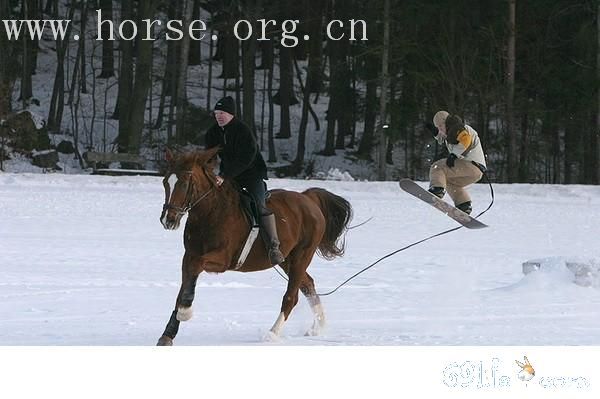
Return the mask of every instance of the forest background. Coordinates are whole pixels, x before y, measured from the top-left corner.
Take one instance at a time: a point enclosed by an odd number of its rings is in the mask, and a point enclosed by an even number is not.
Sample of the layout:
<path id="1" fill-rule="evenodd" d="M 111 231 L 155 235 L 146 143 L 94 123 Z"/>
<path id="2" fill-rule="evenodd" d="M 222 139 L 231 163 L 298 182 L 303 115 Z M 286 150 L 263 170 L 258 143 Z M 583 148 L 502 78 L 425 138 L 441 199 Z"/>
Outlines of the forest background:
<path id="1" fill-rule="evenodd" d="M 244 1 L 158 0 L 136 1 L 0 0 L 1 20 L 15 19 L 71 19 L 66 39 L 54 38 L 46 28 L 41 40 L 25 38 L 10 41 L 3 30 L 0 34 L 0 119 L 8 119 L 20 111 L 34 109 L 44 117 L 43 135 L 19 142 L 3 128 L 0 161 L 56 148 L 60 141 L 72 141 L 76 161 L 83 170 L 87 166 L 81 153 L 92 151 L 141 154 L 160 166 L 165 146 L 201 146 L 204 132 L 213 122 L 210 113 L 215 101 L 226 94 L 236 98 L 238 116 L 252 127 L 270 168 L 278 176 L 314 177 L 325 159 L 339 160 L 340 170 L 353 164 L 352 174 L 369 179 L 427 178 L 430 162 L 443 154 L 424 125 L 441 108 L 462 116 L 481 136 L 493 181 L 508 182 L 599 184 L 600 178 L 600 0 L 465 1 L 381 0 L 248 0 Z M 207 40 L 165 40 L 165 24 L 155 29 L 157 40 L 96 40 L 97 10 L 101 9 L 103 18 L 119 22 L 125 20 L 182 20 L 183 27 L 199 18 L 207 23 Z M 259 18 L 278 21 L 265 32 L 269 40 L 258 40 L 259 34 L 241 42 L 232 35 L 234 24 L 243 19 L 252 22 L 255 33 L 260 31 Z M 283 46 L 281 20 L 300 20 L 295 36 L 300 38 L 296 47 Z M 367 40 L 349 40 L 351 20 L 365 20 Z M 342 21 L 331 30 L 336 36 L 345 35 L 343 40 L 333 40 L 326 34 L 329 21 Z M 124 33 L 131 35 L 131 25 L 124 27 Z"/>

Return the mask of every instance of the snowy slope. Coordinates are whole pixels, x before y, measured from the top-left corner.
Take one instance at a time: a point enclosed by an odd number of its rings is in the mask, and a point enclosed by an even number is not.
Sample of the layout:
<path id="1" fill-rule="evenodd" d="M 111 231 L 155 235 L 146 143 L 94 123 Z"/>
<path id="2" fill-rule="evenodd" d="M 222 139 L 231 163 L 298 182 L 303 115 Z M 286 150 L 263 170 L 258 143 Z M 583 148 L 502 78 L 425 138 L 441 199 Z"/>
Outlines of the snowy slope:
<path id="1" fill-rule="evenodd" d="M 572 273 L 555 261 L 524 277 L 520 263 L 534 258 L 571 257 L 598 259 L 597 230 L 600 186 L 495 185 L 496 204 L 482 219 L 492 227 L 478 231 L 461 230 L 418 245 L 384 261 L 323 300 L 329 326 L 321 337 L 303 337 L 313 317 L 303 297 L 285 327 L 279 345 L 600 345 L 600 288 L 575 286 Z M 159 177 L 107 177 L 80 175 L 0 174 L 0 345 L 155 345 L 170 315 L 179 286 L 183 231 L 164 231 L 158 220 L 164 196 Z M 348 233 L 346 256 L 331 263 L 316 257 L 309 269 L 319 292 L 325 292 L 383 255 L 420 239 L 455 226 L 453 221 L 399 190 L 396 183 L 272 180 L 269 186 L 300 190 L 313 186 L 322 186 L 350 200 L 355 209 L 354 225 L 372 216 L 374 220 Z M 277 317 L 286 282 L 273 270 L 247 274 L 229 272 L 219 275 L 201 275 L 194 304 L 195 318 L 181 326 L 175 345 L 274 345 L 262 339 Z M 489 188 L 478 184 L 472 188 L 476 214 L 489 203 Z"/>

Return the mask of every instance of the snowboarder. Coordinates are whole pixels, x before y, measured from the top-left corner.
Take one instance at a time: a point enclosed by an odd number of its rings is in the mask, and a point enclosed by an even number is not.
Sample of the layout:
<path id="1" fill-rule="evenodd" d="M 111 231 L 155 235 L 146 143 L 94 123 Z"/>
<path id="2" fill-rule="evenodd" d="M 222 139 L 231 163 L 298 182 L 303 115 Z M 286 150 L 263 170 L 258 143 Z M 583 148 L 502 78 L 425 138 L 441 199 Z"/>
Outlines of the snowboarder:
<path id="1" fill-rule="evenodd" d="M 275 265 L 284 263 L 284 257 L 279 247 L 280 243 L 277 232 L 275 215 L 265 206 L 266 186 L 267 168 L 252 131 L 242 121 L 235 117 L 235 100 L 228 95 L 217 102 L 214 109 L 214 114 L 217 124 L 213 126 L 207 131 L 205 141 L 207 149 L 220 146 L 219 156 L 221 160 L 220 172 L 217 178 L 217 184 L 221 185 L 224 179 L 232 179 L 240 188 L 244 188 L 253 196 L 260 213 L 260 226 L 271 263 Z"/>
<path id="2" fill-rule="evenodd" d="M 430 169 L 430 186 L 429 191 L 441 199 L 447 191 L 457 208 L 468 214 L 472 212 L 472 204 L 471 199 L 465 187 L 480 180 L 486 169 L 485 157 L 481 143 L 477 133 L 471 126 L 465 124 L 459 116 L 450 114 L 443 110 L 437 112 L 433 118 L 433 126 L 429 122 L 426 126 L 432 131 L 434 137 L 439 144 L 445 144 L 449 153 L 448 157 L 434 162 Z"/>

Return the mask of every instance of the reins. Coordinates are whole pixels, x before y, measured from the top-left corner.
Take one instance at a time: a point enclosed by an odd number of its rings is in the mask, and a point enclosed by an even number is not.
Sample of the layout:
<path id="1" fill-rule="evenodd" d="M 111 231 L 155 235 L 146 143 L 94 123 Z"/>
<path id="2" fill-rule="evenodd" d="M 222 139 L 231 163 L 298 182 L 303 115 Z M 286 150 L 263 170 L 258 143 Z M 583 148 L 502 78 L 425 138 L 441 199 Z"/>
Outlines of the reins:
<path id="1" fill-rule="evenodd" d="M 318 296 L 325 296 L 330 295 L 359 275 L 378 264 L 382 261 L 395 255 L 400 252 L 432 239 L 458 230 L 465 227 L 461 225 L 430 236 L 413 243 L 389 253 L 381 257 L 369 265 L 354 274 L 345 280 L 332 290 L 324 293 L 317 293 Z M 493 206 L 494 200 L 494 194 L 493 187 L 486 172 L 482 170 L 483 177 L 484 177 L 490 188 L 491 201 L 486 209 L 478 214 L 475 218 L 476 219 L 484 214 Z M 278 269 L 274 267 L 278 274 L 287 280 L 287 277 L 282 274 Z"/>

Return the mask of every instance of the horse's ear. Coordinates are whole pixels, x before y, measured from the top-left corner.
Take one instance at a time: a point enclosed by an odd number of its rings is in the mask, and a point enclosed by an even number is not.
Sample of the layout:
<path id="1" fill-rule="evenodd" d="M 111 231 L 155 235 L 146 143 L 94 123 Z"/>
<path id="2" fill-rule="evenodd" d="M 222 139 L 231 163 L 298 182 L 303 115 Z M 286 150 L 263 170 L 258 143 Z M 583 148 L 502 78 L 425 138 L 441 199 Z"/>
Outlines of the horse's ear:
<path id="1" fill-rule="evenodd" d="M 194 153 L 193 154 L 193 164 L 195 164 L 202 167 L 204 162 L 203 160 L 202 153 L 198 152 Z"/>
<path id="2" fill-rule="evenodd" d="M 169 164 L 173 163 L 174 159 L 174 156 L 170 148 L 166 147 L 165 155 L 166 159 L 166 160 Z"/>
<path id="3" fill-rule="evenodd" d="M 221 149 L 222 148 L 218 147 L 213 149 L 209 150 L 207 157 L 207 162 L 205 163 L 211 167 L 211 168 L 215 168 L 217 166 L 218 160 L 218 154 Z"/>
<path id="4" fill-rule="evenodd" d="M 220 145 L 219 147 L 215 147 L 207 151 L 207 163 L 212 163 L 216 162 L 218 153 L 221 149 Z"/>
<path id="5" fill-rule="evenodd" d="M 218 152 L 221 150 L 221 147 L 214 147 L 207 150 L 201 151 L 198 152 L 195 158 L 196 163 L 203 167 L 207 165 L 214 164 L 217 159 Z"/>

